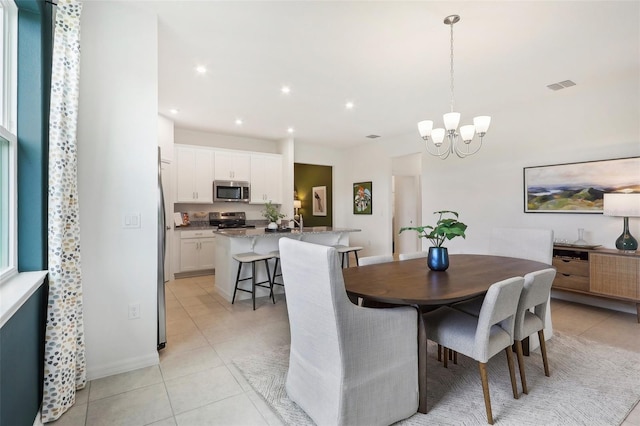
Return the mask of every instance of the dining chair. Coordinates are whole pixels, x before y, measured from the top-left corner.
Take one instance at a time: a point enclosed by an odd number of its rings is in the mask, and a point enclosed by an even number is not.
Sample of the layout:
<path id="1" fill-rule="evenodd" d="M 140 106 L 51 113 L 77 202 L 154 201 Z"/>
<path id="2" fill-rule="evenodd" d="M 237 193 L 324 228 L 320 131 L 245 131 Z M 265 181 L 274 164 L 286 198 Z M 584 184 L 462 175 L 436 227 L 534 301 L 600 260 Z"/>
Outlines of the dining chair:
<path id="1" fill-rule="evenodd" d="M 536 261 L 552 265 L 553 253 L 553 243 L 554 235 L 553 230 L 549 229 L 535 228 L 518 228 L 498 227 L 491 230 L 489 253 L 493 255 L 512 257 Z M 553 336 L 553 326 L 551 316 L 551 310 L 547 309 L 546 314 L 544 335 L 547 340 Z M 540 344 L 538 337 L 535 333 L 526 341 L 525 354 L 528 354 L 529 350 L 537 348 Z"/>
<path id="2" fill-rule="evenodd" d="M 492 284 L 486 294 L 478 317 L 463 312 L 450 307 L 444 306 L 423 315 L 426 327 L 427 338 L 443 346 L 445 361 L 448 357 L 448 348 L 478 361 L 488 424 L 493 424 L 493 418 L 490 399 L 486 362 L 500 351 L 505 350 L 511 381 L 513 396 L 518 400 L 518 395 L 511 346 L 514 342 L 514 330 L 516 313 L 521 292 L 523 288 L 524 277 L 515 277 Z"/>
<path id="3" fill-rule="evenodd" d="M 549 377 L 550 375 L 544 332 L 547 315 L 546 315 L 551 287 L 556 274 L 556 270 L 552 268 L 530 273 L 524 276 L 524 286 L 521 294 L 515 319 L 514 334 L 514 338 L 520 375 L 524 394 L 528 394 L 524 366 L 524 360 L 522 346 L 522 341 L 533 334 L 537 332 L 540 344 L 540 349 L 542 357 L 545 376 Z"/>
<path id="4" fill-rule="evenodd" d="M 407 253 L 403 253 L 399 254 L 399 260 L 401 261 L 420 258 L 425 258 L 429 255 L 427 251 L 419 251 L 417 252 Z"/>
<path id="5" fill-rule="evenodd" d="M 282 273 L 287 286 L 287 305 L 291 335 L 289 367 L 286 380 L 286 390 L 290 399 L 306 412 L 317 425 L 388 425 L 413 415 L 418 409 L 417 309 L 410 307 L 401 307 L 389 309 L 373 309 L 360 307 L 351 303 L 347 297 L 336 248 L 283 238 L 279 242 Z"/>
<path id="6" fill-rule="evenodd" d="M 377 255 L 364 257 L 360 257 L 359 260 L 359 266 L 362 266 L 382 263 L 393 262 L 394 258 L 392 254 L 388 254 L 386 255 Z"/>

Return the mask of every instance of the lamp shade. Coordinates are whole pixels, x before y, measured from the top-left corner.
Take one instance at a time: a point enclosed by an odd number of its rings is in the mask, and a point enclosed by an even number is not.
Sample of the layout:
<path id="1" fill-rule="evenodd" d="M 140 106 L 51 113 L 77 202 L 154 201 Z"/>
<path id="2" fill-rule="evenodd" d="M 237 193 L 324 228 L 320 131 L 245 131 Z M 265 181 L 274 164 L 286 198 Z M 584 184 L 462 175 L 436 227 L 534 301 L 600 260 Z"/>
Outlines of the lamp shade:
<path id="1" fill-rule="evenodd" d="M 302 207 L 301 205 L 301 201 L 299 200 L 294 200 L 293 205 L 293 207 L 298 209 Z"/>
<path id="2" fill-rule="evenodd" d="M 604 197 L 603 215 L 607 216 L 626 217 L 640 217 L 640 193 L 605 193 Z"/>
<path id="3" fill-rule="evenodd" d="M 491 120 L 491 116 L 479 116 L 474 118 L 474 123 L 475 129 L 478 134 L 482 136 L 487 132 L 490 125 Z"/>
<path id="4" fill-rule="evenodd" d="M 460 135 L 462 138 L 464 142 L 469 142 L 473 139 L 475 132 L 475 127 L 472 125 L 465 125 L 460 127 Z"/>
<path id="5" fill-rule="evenodd" d="M 429 137 L 431 134 L 433 126 L 433 121 L 429 120 L 425 120 L 418 123 L 418 127 L 420 136 L 423 138 Z"/>
<path id="6" fill-rule="evenodd" d="M 447 131 L 452 130 L 456 130 L 459 124 L 461 114 L 456 112 L 451 112 L 443 115 L 443 119 L 445 127 Z"/>
<path id="7" fill-rule="evenodd" d="M 432 130 L 432 138 L 433 142 L 436 146 L 440 146 L 444 140 L 445 130 L 444 128 L 437 128 Z"/>

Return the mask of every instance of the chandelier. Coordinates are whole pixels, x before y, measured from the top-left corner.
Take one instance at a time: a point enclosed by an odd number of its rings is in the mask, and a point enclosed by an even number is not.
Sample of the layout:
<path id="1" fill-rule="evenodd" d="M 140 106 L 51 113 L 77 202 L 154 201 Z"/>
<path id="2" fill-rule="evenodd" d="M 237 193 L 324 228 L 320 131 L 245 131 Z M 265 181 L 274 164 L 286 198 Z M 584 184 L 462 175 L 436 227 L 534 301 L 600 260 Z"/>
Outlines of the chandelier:
<path id="1" fill-rule="evenodd" d="M 467 125 L 461 126 L 458 133 L 458 127 L 460 120 L 460 113 L 454 111 L 454 59 L 453 36 L 453 25 L 460 20 L 460 15 L 449 15 L 444 20 L 445 24 L 450 26 L 450 87 L 451 97 L 450 106 L 451 112 L 443 114 L 444 128 L 433 128 L 433 121 L 429 120 L 419 121 L 418 128 L 420 135 L 425 141 L 426 149 L 429 154 L 445 159 L 453 152 L 459 157 L 462 158 L 472 155 L 479 151 L 482 145 L 482 140 L 486 133 L 490 125 L 491 117 L 487 116 L 478 116 L 473 119 L 473 125 Z M 472 148 L 471 143 L 476 133 L 481 138 L 476 147 Z"/>

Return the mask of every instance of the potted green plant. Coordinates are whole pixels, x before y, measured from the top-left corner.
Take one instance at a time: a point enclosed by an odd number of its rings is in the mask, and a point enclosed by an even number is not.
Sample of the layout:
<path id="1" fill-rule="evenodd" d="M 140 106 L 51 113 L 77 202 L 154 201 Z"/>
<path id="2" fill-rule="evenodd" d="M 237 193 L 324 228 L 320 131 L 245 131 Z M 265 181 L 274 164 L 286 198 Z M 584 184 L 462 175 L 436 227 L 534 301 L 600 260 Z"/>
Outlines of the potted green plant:
<path id="1" fill-rule="evenodd" d="M 399 234 L 406 230 L 418 231 L 420 238 L 425 238 L 429 239 L 433 246 L 429 248 L 427 263 L 430 269 L 439 271 L 443 271 L 447 269 L 449 265 L 448 253 L 447 248 L 443 246 L 446 240 L 451 240 L 456 237 L 460 236 L 466 238 L 465 232 L 468 226 L 458 220 L 459 215 L 456 211 L 438 211 L 433 213 L 439 215 L 435 227 L 430 225 L 414 227 L 404 227 L 400 229 Z M 446 214 L 454 217 L 444 217 Z"/>
<path id="2" fill-rule="evenodd" d="M 284 214 L 280 213 L 278 208 L 269 201 L 265 205 L 265 210 L 263 210 L 262 214 L 269 222 L 268 229 L 278 229 L 277 221 L 285 216 Z"/>

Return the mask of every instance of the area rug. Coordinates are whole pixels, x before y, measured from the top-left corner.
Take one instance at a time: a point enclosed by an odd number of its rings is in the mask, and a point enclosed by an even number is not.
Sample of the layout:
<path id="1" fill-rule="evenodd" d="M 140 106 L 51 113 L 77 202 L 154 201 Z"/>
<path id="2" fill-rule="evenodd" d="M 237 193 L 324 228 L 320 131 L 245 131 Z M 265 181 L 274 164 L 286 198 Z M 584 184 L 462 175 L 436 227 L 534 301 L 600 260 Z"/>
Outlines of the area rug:
<path id="1" fill-rule="evenodd" d="M 516 371 L 520 396 L 518 400 L 513 398 L 504 351 L 488 362 L 490 393 L 495 424 L 504 425 L 620 425 L 640 398 L 640 354 L 611 347 L 576 337 L 556 333 L 547 345 L 551 376 L 544 377 L 541 356 L 537 350 L 525 359 L 528 395 L 522 394 L 519 375 Z M 428 350 L 428 414 L 418 413 L 396 424 L 406 426 L 431 424 L 444 425 L 486 425 L 486 415 L 477 362 L 460 355 L 457 366 L 451 363 L 446 370 L 436 359 L 436 346 L 430 343 Z M 271 352 L 254 355 L 235 360 L 235 364 L 249 383 L 287 425 L 314 425 L 313 421 L 294 403 L 286 395 L 285 384 L 290 347 L 285 346 Z"/>

